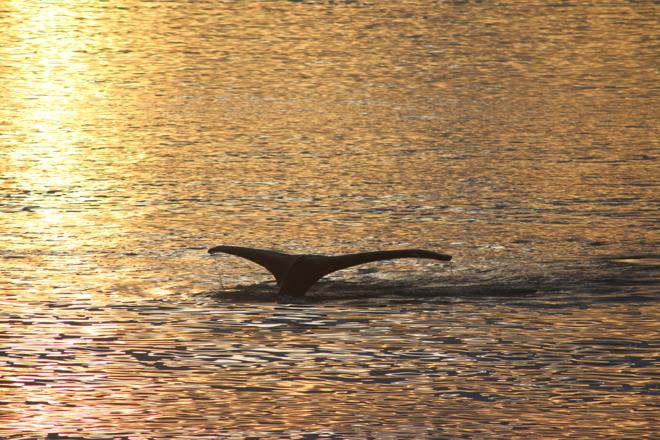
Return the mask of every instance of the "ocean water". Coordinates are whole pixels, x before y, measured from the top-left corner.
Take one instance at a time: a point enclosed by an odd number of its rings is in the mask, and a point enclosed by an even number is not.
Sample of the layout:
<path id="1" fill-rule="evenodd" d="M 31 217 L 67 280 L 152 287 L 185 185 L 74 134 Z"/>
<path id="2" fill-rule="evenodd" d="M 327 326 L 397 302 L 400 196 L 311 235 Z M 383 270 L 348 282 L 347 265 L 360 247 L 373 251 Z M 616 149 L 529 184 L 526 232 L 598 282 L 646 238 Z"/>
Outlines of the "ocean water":
<path id="1" fill-rule="evenodd" d="M 379 1 L 60 1 L 0 1 L 0 439 L 409 438 L 654 438 L 658 417 L 660 339 L 658 221 L 658 5 L 651 1 Z M 234 256 L 209 257 L 205 249 L 219 244 L 258 247 L 294 253 L 338 254 L 378 249 L 423 248 L 454 255 L 451 265 L 424 260 L 380 262 L 334 273 L 312 289 L 306 304 L 278 305 L 268 272 Z"/>

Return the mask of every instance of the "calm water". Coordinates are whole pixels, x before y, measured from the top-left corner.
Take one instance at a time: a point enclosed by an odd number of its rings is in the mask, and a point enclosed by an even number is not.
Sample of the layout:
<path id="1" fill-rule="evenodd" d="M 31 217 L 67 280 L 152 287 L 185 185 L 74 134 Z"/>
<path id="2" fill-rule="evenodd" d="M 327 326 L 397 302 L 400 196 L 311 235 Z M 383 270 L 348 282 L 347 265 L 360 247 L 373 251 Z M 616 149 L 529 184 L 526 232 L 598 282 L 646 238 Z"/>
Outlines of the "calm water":
<path id="1" fill-rule="evenodd" d="M 253 2 L 0 0 L 0 438 L 152 439 L 263 438 L 652 438 L 659 414 L 658 213 L 658 6 L 651 1 L 554 2 L 442 1 L 275 1 Z M 418 247 L 454 254 L 452 267 L 412 260 L 374 264 L 337 273 L 315 290 L 309 305 L 289 306 L 243 298 L 245 291 L 268 297 L 273 288 L 262 269 L 233 257 L 210 258 L 204 250 L 218 243 L 328 254 L 385 248 Z"/>

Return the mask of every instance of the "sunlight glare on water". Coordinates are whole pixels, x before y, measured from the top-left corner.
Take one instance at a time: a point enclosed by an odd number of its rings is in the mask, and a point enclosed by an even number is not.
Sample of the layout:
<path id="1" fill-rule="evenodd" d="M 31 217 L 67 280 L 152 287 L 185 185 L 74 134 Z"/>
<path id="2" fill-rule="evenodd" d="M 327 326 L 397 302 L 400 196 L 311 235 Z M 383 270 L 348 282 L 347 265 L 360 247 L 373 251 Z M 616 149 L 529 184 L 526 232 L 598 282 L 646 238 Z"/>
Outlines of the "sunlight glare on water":
<path id="1" fill-rule="evenodd" d="M 121 2 L 20 0 L 0 2 L 0 352 L 0 438 L 245 438 L 535 438 L 539 437 L 652 438 L 657 412 L 658 311 L 657 8 L 653 1 L 566 2 L 415 1 L 405 2 L 314 1 L 212 2 L 126 0 Z M 220 244 L 327 254 L 390 248 L 422 248 L 453 254 L 452 268 L 422 259 L 384 262 L 338 272 L 309 295 L 309 305 L 275 305 L 266 270 L 231 256 L 208 257 L 206 248 Z M 264 301 L 234 300 L 246 291 L 272 294 Z"/>

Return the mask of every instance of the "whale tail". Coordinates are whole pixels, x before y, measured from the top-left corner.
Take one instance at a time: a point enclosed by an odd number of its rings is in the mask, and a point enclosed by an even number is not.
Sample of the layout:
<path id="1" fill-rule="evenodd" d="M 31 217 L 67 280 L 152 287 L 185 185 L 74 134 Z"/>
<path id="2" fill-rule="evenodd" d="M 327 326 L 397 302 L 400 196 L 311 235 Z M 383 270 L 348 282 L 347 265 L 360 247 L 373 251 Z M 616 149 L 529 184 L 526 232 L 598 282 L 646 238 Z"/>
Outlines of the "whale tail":
<path id="1" fill-rule="evenodd" d="M 209 248 L 208 253 L 211 254 L 224 253 L 234 255 L 251 261 L 267 269 L 270 273 L 274 275 L 278 285 L 281 285 L 287 271 L 295 260 L 297 256 L 273 251 L 234 246 L 221 246 Z"/>
<path id="2" fill-rule="evenodd" d="M 289 254 L 272 251 L 234 246 L 216 246 L 208 250 L 209 254 L 224 253 L 241 257 L 260 265 L 273 274 L 279 286 L 278 297 L 288 296 L 298 298 L 304 297 L 308 289 L 321 278 L 330 273 L 343 269 L 367 263 L 378 261 L 405 258 L 417 258 L 432 259 L 442 261 L 450 261 L 452 256 L 425 250 L 411 249 L 378 251 L 332 256 L 297 254 Z"/>

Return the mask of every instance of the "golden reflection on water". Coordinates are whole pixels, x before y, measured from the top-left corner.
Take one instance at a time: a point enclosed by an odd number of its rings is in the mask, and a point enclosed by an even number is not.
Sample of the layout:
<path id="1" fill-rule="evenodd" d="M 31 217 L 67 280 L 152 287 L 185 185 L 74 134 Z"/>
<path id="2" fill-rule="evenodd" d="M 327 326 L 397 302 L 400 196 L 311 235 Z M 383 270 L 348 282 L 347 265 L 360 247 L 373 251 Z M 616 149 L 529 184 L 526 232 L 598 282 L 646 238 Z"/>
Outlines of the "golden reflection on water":
<path id="1" fill-rule="evenodd" d="M 0 271 L 0 435 L 63 433 L 98 436 L 199 438 L 224 432 L 298 434 L 313 430 L 362 438 L 372 434 L 422 436 L 640 436 L 652 426 L 658 311 L 641 300 L 655 285 L 631 282 L 651 280 L 650 259 L 618 269 L 612 285 L 593 287 L 586 282 L 614 275 L 591 260 L 594 255 L 651 253 L 656 240 L 657 171 L 652 90 L 657 82 L 652 38 L 654 6 L 646 3 L 508 5 L 479 2 L 230 2 L 232 3 L 41 1 L 2 2 L 0 149 Z M 205 247 L 223 242 L 303 251 L 340 252 L 379 247 L 427 247 L 456 254 L 456 269 L 448 275 L 414 262 L 374 270 L 375 279 L 388 281 L 390 272 L 414 286 L 491 282 L 529 285 L 540 279 L 568 297 L 520 301 L 450 301 L 408 305 L 288 307 L 220 304 L 193 296 L 196 291 L 217 289 L 218 270 L 233 283 L 252 284 L 263 275 L 231 259 L 216 265 L 204 256 Z M 354 273 L 342 275 L 349 280 L 369 281 Z"/>
<path id="2" fill-rule="evenodd" d="M 21 148 L 14 149 L 9 159 L 25 166 L 17 180 L 25 190 L 43 186 L 50 188 L 66 187 L 80 179 L 76 172 L 79 163 L 76 159 L 79 155 L 76 139 L 79 131 L 77 120 L 80 102 L 76 101 L 82 91 L 80 85 L 79 66 L 74 63 L 75 69 L 71 66 L 77 47 L 76 40 L 61 30 L 72 29 L 73 18 L 66 14 L 69 9 L 51 6 L 34 9 L 34 5 L 23 10 L 20 5 L 29 6 L 23 2 L 14 2 L 18 12 L 26 20 L 14 30 L 15 39 L 23 43 L 20 52 L 30 57 L 30 62 L 17 64 L 18 71 L 14 73 L 15 82 L 9 85 L 14 101 L 22 106 L 13 123 L 25 136 Z"/>
<path id="3" fill-rule="evenodd" d="M 15 42 L 14 57 L 22 57 L 28 62 L 12 63 L 12 75 L 4 87 L 12 92 L 7 95 L 10 105 L 15 109 L 10 122 L 13 143 L 4 159 L 8 163 L 5 177 L 10 183 L 8 190 L 23 195 L 23 209 L 28 212 L 14 230 L 38 238 L 43 245 L 61 251 L 57 259 L 50 261 L 38 253 L 23 260 L 24 268 L 31 267 L 35 276 L 44 279 L 56 278 L 62 265 L 73 267 L 81 265 L 84 259 L 77 251 L 84 245 L 85 238 L 80 233 L 89 222 L 82 211 L 65 209 L 54 204 L 44 205 L 44 194 L 59 195 L 69 192 L 70 203 L 80 203 L 92 193 L 85 190 L 86 175 L 81 127 L 85 101 L 89 96 L 82 80 L 86 67 L 75 54 L 83 47 L 83 39 L 75 37 L 76 19 L 72 14 L 77 5 L 70 3 L 40 5 L 24 2 L 12 2 L 5 6 L 14 19 L 9 25 L 7 40 Z M 25 291 L 35 291 L 47 296 L 40 288 L 32 285 Z"/>
<path id="4" fill-rule="evenodd" d="M 422 306 L 399 311 L 399 323 L 383 319 L 387 311 L 277 308 L 223 310 L 219 319 L 214 312 L 188 311 L 136 305 L 122 309 L 121 317 L 106 309 L 95 315 L 93 324 L 81 311 L 67 311 L 59 328 L 46 315 L 15 326 L 22 343 L 9 360 L 13 368 L 3 371 L 5 429 L 37 433 L 52 427 L 61 432 L 126 432 L 147 437 L 156 430 L 164 435 L 184 432 L 189 436 L 232 431 L 318 429 L 359 436 L 374 429 L 384 432 L 472 432 L 505 434 L 513 429 L 545 435 L 567 430 L 594 430 L 605 436 L 626 429 L 646 431 L 652 422 L 653 360 L 658 348 L 644 342 L 655 332 L 653 319 L 642 319 L 633 333 L 628 325 L 625 306 L 577 308 L 567 304 L 558 310 L 513 307 L 491 301 L 491 326 L 483 327 L 482 303 L 458 303 L 441 315 Z M 629 421 L 615 428 L 604 422 L 612 417 Z M 636 408 L 636 421 L 630 420 L 629 408 Z M 596 336 L 606 327 L 609 337 Z M 223 337 L 209 340 L 208 332 Z M 115 426 L 119 419 L 126 431 Z M 604 311 L 609 321 L 603 327 Z"/>

